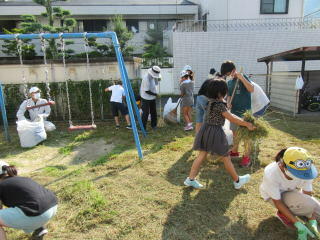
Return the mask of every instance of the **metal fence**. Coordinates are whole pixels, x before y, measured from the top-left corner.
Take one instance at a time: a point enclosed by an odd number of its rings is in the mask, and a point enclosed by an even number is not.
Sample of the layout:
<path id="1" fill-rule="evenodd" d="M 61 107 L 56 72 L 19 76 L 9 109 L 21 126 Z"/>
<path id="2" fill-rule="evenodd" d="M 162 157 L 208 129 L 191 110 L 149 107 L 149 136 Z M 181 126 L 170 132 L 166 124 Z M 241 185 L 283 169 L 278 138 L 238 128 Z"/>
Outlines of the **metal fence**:
<path id="1" fill-rule="evenodd" d="M 269 31 L 286 30 L 290 31 L 302 29 L 315 29 L 320 28 L 320 17 L 307 17 L 303 18 L 274 18 L 252 19 L 241 19 L 219 20 L 206 21 L 198 20 L 189 20 L 177 21 L 172 30 L 178 32 L 195 32 L 218 31 Z"/>

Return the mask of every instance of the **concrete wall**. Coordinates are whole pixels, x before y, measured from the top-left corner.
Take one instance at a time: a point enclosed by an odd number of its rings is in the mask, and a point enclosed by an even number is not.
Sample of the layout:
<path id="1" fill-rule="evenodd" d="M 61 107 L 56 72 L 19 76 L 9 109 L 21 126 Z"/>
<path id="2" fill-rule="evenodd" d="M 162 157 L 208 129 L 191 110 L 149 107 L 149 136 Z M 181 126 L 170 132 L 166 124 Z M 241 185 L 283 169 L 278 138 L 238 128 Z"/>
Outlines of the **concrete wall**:
<path id="1" fill-rule="evenodd" d="M 29 64 L 22 67 L 18 64 L 12 64 L 8 65 L 0 65 L 0 79 L 1 83 L 6 84 L 19 84 L 23 83 L 22 78 L 22 71 L 24 71 L 26 77 L 26 81 L 30 83 L 36 83 L 45 82 L 45 65 L 41 64 Z M 120 74 L 117 62 L 98 62 L 90 64 L 90 75 L 92 80 L 96 80 L 100 79 L 107 80 L 116 80 L 120 79 Z M 84 81 L 88 80 L 88 77 L 85 63 L 67 63 L 67 73 L 70 79 L 74 81 Z M 62 64 L 55 63 L 50 65 L 48 69 L 49 73 L 49 82 L 64 82 L 64 69 Z M 137 72 L 138 66 L 132 61 L 128 61 L 125 63 L 130 78 L 138 78 Z"/>
<path id="2" fill-rule="evenodd" d="M 289 5 L 288 14 L 260 14 L 260 0 L 216 0 L 212 1 L 208 0 L 202 0 L 201 5 L 202 10 L 202 14 L 208 13 L 207 20 L 216 20 L 239 19 L 248 19 L 271 18 L 288 18 L 303 17 L 304 4 L 304 0 L 290 0 Z"/>
<path id="3" fill-rule="evenodd" d="M 175 79 L 173 79 L 173 69 L 171 68 L 162 68 L 161 71 L 162 79 L 159 86 L 158 84 L 158 92 L 161 94 L 171 95 L 175 93 L 174 91 Z M 141 73 L 140 74 L 141 78 L 143 78 L 147 72 L 148 69 L 141 69 Z M 160 90 L 159 92 L 159 87 L 160 85 Z"/>
<path id="4" fill-rule="evenodd" d="M 320 30 L 300 30 L 296 31 L 245 31 L 213 32 L 173 32 L 173 52 L 175 69 L 174 67 L 173 79 L 178 79 L 179 74 L 183 67 L 187 64 L 192 66 L 195 72 L 196 86 L 196 92 L 207 77 L 210 68 L 214 67 L 219 71 L 222 62 L 226 60 L 232 60 L 239 66 L 243 66 L 245 73 L 256 74 L 266 74 L 266 65 L 263 63 L 257 63 L 257 59 L 266 56 L 304 46 L 315 46 L 319 45 L 320 34 Z M 274 71 L 300 71 L 301 67 L 301 62 L 281 62 L 274 64 Z M 309 61 L 306 65 L 306 70 L 319 70 L 320 65 L 319 61 Z M 252 78 L 264 88 L 265 82 L 265 77 L 261 76 Z M 178 93 L 178 84 L 176 82 L 175 89 Z"/>

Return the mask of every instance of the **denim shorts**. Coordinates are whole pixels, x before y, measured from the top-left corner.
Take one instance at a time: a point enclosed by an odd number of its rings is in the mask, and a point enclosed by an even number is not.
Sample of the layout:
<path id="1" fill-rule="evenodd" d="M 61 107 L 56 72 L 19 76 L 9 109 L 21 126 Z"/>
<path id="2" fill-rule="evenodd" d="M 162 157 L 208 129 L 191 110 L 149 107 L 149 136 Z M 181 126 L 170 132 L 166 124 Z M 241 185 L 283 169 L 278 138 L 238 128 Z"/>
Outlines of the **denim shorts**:
<path id="1" fill-rule="evenodd" d="M 198 95 L 196 99 L 196 123 L 203 123 L 207 105 L 208 103 L 207 97 L 206 97 L 203 95 Z"/>
<path id="2" fill-rule="evenodd" d="M 39 216 L 26 216 L 22 210 L 20 208 L 16 207 L 11 208 L 7 208 L 0 210 L 0 220 L 8 227 L 22 230 L 27 233 L 31 233 L 37 229 L 43 226 L 56 214 L 57 210 L 57 205 L 49 209 L 41 215 Z"/>

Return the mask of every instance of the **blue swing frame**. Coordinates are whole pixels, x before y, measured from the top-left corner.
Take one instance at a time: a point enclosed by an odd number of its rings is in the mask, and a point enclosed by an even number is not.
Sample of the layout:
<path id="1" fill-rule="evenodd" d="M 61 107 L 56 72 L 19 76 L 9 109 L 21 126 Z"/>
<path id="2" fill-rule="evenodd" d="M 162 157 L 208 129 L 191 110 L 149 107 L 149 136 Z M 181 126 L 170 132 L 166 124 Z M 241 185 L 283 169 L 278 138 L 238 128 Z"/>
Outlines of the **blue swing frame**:
<path id="1" fill-rule="evenodd" d="M 1 82 L 0 83 L 0 106 L 1 112 L 3 123 L 4 130 L 4 134 L 6 141 L 10 142 L 11 139 L 10 138 L 8 126 L 7 114 L 6 113 L 5 101 L 3 89 Z"/>
<path id="2" fill-rule="evenodd" d="M 118 63 L 119 70 L 121 75 L 121 79 L 123 84 L 126 96 L 126 100 L 128 107 L 131 124 L 136 146 L 140 160 L 143 156 L 140 141 L 136 123 L 135 114 L 138 121 L 141 131 L 142 129 L 143 136 L 146 136 L 146 132 L 143 126 L 138 107 L 135 98 L 131 83 L 128 77 L 128 73 L 125 65 L 119 42 L 117 36 L 115 32 L 101 32 L 99 33 L 54 33 L 32 34 L 18 34 L 16 35 L 12 34 L 0 35 L 0 40 L 35 39 L 57 39 L 64 38 L 62 39 L 89 38 L 106 38 L 111 39 L 114 47 Z M 5 118 L 4 123 L 7 124 L 7 118 L 5 112 L 4 103 L 5 102 L 1 101 L 4 95 L 0 93 L 2 97 L 0 101 L 2 113 L 3 118 Z M 8 132 L 8 128 L 5 126 L 6 137 L 9 137 Z M 2 93 L 2 87 L 1 90 Z"/>

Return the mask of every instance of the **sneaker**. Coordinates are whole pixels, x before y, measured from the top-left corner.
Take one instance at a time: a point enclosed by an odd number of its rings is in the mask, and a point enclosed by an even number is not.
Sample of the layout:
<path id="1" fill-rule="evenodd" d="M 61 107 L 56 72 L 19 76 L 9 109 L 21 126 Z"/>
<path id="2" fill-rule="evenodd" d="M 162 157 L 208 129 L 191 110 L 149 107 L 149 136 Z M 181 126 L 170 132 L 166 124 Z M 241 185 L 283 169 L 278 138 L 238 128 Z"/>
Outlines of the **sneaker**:
<path id="1" fill-rule="evenodd" d="M 120 129 L 120 126 L 118 125 L 116 125 L 116 129 Z"/>
<path id="2" fill-rule="evenodd" d="M 230 157 L 239 157 L 240 155 L 240 153 L 238 152 L 234 152 L 230 151 Z"/>
<path id="3" fill-rule="evenodd" d="M 184 127 L 184 131 L 190 131 L 194 129 L 192 125 Z"/>
<path id="4" fill-rule="evenodd" d="M 126 129 L 130 129 L 131 131 L 132 127 L 131 125 L 128 125 L 127 124 Z"/>
<path id="5" fill-rule="evenodd" d="M 241 161 L 239 165 L 241 166 L 239 167 L 249 167 L 251 163 L 250 157 L 243 156 Z"/>
<path id="6" fill-rule="evenodd" d="M 42 240 L 44 236 L 45 235 L 49 232 L 48 231 L 46 228 L 42 227 L 41 227 L 37 229 L 33 232 L 33 233 L 31 237 L 32 240 Z"/>
<path id="7" fill-rule="evenodd" d="M 294 228 L 294 226 L 293 222 L 292 222 L 284 215 L 278 210 L 277 212 L 277 216 L 276 216 L 283 224 L 284 225 L 288 228 Z"/>
<path id="8" fill-rule="evenodd" d="M 196 179 L 192 180 L 188 179 L 190 178 L 188 176 L 187 178 L 184 182 L 184 185 L 198 189 L 203 188 L 203 185 L 199 183 Z"/>
<path id="9" fill-rule="evenodd" d="M 193 123 L 191 122 L 186 125 L 188 126 L 193 126 Z"/>
<path id="10" fill-rule="evenodd" d="M 239 176 L 239 182 L 232 182 L 234 183 L 234 187 L 235 189 L 239 189 L 244 185 L 249 182 L 250 178 L 250 175 L 249 174 L 245 174 L 247 175 Z"/>

